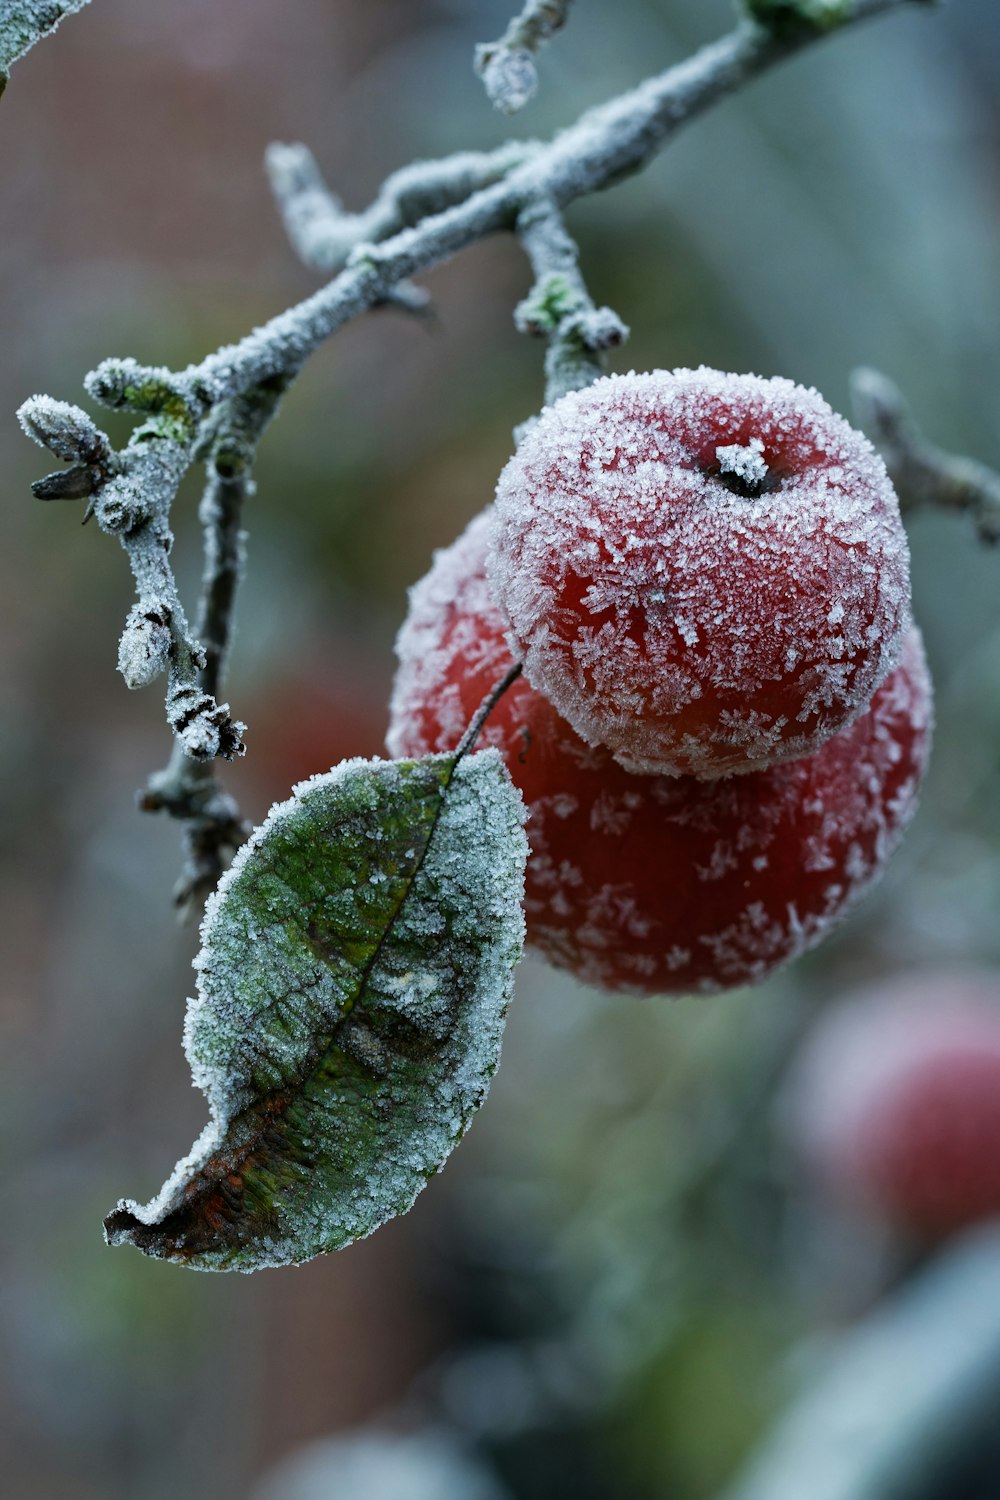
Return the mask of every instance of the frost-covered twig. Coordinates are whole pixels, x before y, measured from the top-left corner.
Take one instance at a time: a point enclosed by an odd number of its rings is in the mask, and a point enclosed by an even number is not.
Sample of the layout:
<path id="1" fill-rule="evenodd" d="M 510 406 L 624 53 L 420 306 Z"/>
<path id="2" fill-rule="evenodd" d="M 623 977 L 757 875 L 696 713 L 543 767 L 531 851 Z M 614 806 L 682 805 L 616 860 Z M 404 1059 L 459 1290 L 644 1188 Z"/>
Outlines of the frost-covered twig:
<path id="1" fill-rule="evenodd" d="M 90 496 L 86 516 L 94 515 L 103 531 L 118 537 L 132 567 L 138 599 L 129 613 L 119 647 L 119 668 L 129 688 L 145 686 L 163 672 L 167 672 L 166 715 L 186 754 L 197 761 L 242 754 L 242 725 L 232 720 L 227 707 L 200 688 L 198 678 L 205 661 L 202 647 L 189 628 L 169 559 L 173 538 L 168 519 L 174 495 L 188 465 L 197 425 L 197 406 L 165 370 L 142 369 L 131 360 L 105 364 L 88 379 L 88 390 L 108 405 L 122 406 L 148 415 L 123 451 L 114 453 L 107 438 L 80 409 L 41 395 L 28 399 L 17 413 L 25 431 L 59 458 L 75 461 L 69 470 L 45 477 L 32 487 L 42 499 Z"/>
<path id="2" fill-rule="evenodd" d="M 235 596 L 244 561 L 244 535 L 241 524 L 244 502 L 253 491 L 252 466 L 259 438 L 275 413 L 285 382 L 275 380 L 245 396 L 223 403 L 215 410 L 199 445 L 206 461 L 206 482 L 198 513 L 204 532 L 204 565 L 197 633 L 205 658 L 198 682 L 202 692 L 216 699 L 221 691 L 232 631 Z M 236 800 L 218 785 L 211 762 L 192 761 L 177 741 L 167 767 L 152 776 L 138 803 L 144 811 L 163 811 L 185 822 L 185 864 L 175 890 L 175 902 L 185 914 L 196 907 L 215 888 L 227 862 L 252 829 L 241 817 Z"/>
<path id="3" fill-rule="evenodd" d="M 463 153 L 446 162 L 423 162 L 396 174 L 366 213 L 343 216 L 339 240 L 328 240 L 323 260 L 347 263 L 330 284 L 244 338 L 180 372 L 143 368 L 131 360 L 106 360 L 84 383 L 97 401 L 148 417 L 110 468 L 95 473 L 91 504 L 102 528 L 120 535 L 132 562 L 141 600 L 150 596 L 165 603 L 164 621 L 135 617 L 127 655 L 130 672 L 145 680 L 169 659 L 168 717 L 192 757 L 239 753 L 240 735 L 226 712 L 192 692 L 200 650 L 188 632 L 169 566 L 169 506 L 211 410 L 275 380 L 290 381 L 319 344 L 350 320 L 385 299 L 400 283 L 485 237 L 516 226 L 523 213 L 538 204 L 564 205 L 618 181 L 649 161 L 682 124 L 808 43 L 809 36 L 781 39 L 760 26 L 746 24 L 681 63 L 582 118 L 547 144 L 524 144 L 487 154 Z M 287 212 L 315 187 L 299 154 L 298 175 L 278 156 L 279 197 Z M 925 0 L 854 0 L 844 12 L 844 25 Z M 170 632 L 168 650 L 157 627 Z"/>
<path id="4" fill-rule="evenodd" d="M 542 198 L 530 204 L 519 216 L 516 228 L 536 278 L 530 295 L 515 309 L 515 322 L 519 331 L 549 339 L 546 357 L 546 401 L 550 403 L 567 393 L 584 387 L 603 374 L 602 350 L 619 345 L 628 337 L 629 329 L 609 307 L 595 308 L 579 270 L 577 246 L 565 227 L 562 216 L 552 199 Z"/>
<path id="5" fill-rule="evenodd" d="M 507 114 L 518 112 L 534 95 L 538 85 L 534 57 L 551 36 L 565 24 L 572 0 L 526 0 L 523 10 L 511 20 L 503 37 L 492 43 L 482 44 L 476 48 L 474 63 L 476 72 L 482 79 L 489 99 L 496 108 Z"/>
<path id="6" fill-rule="evenodd" d="M 266 152 L 265 164 L 273 193 L 290 241 L 303 262 L 316 270 L 328 272 L 341 269 L 356 245 L 383 240 L 467 200 L 476 191 L 502 181 L 514 168 L 529 160 L 538 148 L 536 143 L 509 142 L 492 152 L 459 152 L 443 160 L 414 162 L 388 177 L 370 207 L 359 213 L 349 213 L 326 184 L 310 150 L 305 145 L 273 143 Z"/>
<path id="7" fill-rule="evenodd" d="M 1000 543 L 1000 473 L 969 457 L 947 453 L 924 438 L 898 388 L 891 380 L 873 369 L 857 369 L 852 376 L 852 392 L 857 420 L 879 448 L 904 510 L 927 506 L 971 512 L 981 541 L 991 544 Z"/>

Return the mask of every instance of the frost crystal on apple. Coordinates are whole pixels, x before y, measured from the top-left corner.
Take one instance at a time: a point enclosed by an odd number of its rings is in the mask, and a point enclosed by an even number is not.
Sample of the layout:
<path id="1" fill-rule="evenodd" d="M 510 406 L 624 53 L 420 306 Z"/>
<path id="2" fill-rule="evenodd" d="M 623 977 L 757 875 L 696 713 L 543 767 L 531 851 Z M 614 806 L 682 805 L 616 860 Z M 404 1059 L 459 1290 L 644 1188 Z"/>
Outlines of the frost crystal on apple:
<path id="1" fill-rule="evenodd" d="M 759 981 L 778 965 L 816 945 L 881 873 L 914 811 L 929 748 L 931 691 L 918 632 L 906 637 L 900 662 L 856 721 L 810 756 L 747 775 L 709 780 L 633 773 L 616 764 L 607 749 L 588 746 L 523 677 L 509 689 L 487 722 L 483 738 L 500 749 L 528 807 L 527 940 L 533 950 L 595 985 L 644 993 L 711 991 Z M 484 512 L 451 547 L 437 554 L 429 574 L 411 592 L 409 614 L 396 642 L 399 661 L 390 714 L 389 746 L 394 754 L 423 754 L 453 747 L 476 703 L 511 664 L 502 618 L 490 595 L 485 569 L 492 520 Z"/>
<path id="2" fill-rule="evenodd" d="M 351 761 L 298 786 L 290 800 L 277 806 L 239 853 L 205 912 L 197 998 L 189 1003 L 184 1042 L 195 1082 L 207 1096 L 213 1118 L 152 1203 L 122 1202 L 106 1221 L 108 1239 L 201 1269 L 251 1269 L 306 1260 L 359 1238 L 406 1209 L 465 1132 L 497 1066 L 504 1019 L 523 938 L 522 892 L 526 849 L 520 799 L 495 751 L 458 759 L 453 754 L 413 762 Z"/>
<path id="3" fill-rule="evenodd" d="M 735 444 L 716 447 L 716 454 L 722 474 L 732 473 L 751 489 L 759 489 L 768 476 L 768 468 L 764 455 L 764 444 L 761 438 L 752 437 L 747 445 Z"/>
<path id="4" fill-rule="evenodd" d="M 498 486 L 490 583 L 526 675 L 589 744 L 606 746 L 629 770 L 710 777 L 751 770 L 812 753 L 859 715 L 894 666 L 909 619 L 908 550 L 894 493 L 879 455 L 815 392 L 786 381 L 700 369 L 608 377 L 545 408 L 502 473 Z"/>

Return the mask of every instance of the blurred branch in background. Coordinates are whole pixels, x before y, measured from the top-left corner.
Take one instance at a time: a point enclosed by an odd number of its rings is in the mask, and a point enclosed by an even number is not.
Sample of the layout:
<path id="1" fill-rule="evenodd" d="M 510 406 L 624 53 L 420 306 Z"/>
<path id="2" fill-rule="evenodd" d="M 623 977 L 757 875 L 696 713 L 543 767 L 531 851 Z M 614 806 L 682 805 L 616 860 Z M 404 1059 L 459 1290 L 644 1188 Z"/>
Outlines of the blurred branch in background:
<path id="1" fill-rule="evenodd" d="M 924 438 L 897 386 L 876 370 L 862 368 L 852 375 L 852 395 L 857 419 L 875 443 L 883 457 L 904 511 L 927 507 L 971 512 L 980 540 L 991 545 L 1000 541 L 1000 474 L 972 458 L 945 452 Z"/>
<path id="2" fill-rule="evenodd" d="M 928 1500 L 953 1491 L 954 1474 L 981 1445 L 996 1437 L 996 1416 L 1000 1400 L 1000 1229 L 992 1224 L 945 1249 L 923 1272 L 837 1342 L 824 1369 L 812 1381 L 746 1472 L 719 1500 L 904 1500 Z"/>
<path id="3" fill-rule="evenodd" d="M 250 1500 L 367 1500 L 509 1500 L 509 1492 L 461 1439 L 444 1427 L 430 1427 L 411 1432 L 396 1432 L 387 1427 L 373 1427 L 315 1442 L 283 1462 L 254 1489 Z"/>

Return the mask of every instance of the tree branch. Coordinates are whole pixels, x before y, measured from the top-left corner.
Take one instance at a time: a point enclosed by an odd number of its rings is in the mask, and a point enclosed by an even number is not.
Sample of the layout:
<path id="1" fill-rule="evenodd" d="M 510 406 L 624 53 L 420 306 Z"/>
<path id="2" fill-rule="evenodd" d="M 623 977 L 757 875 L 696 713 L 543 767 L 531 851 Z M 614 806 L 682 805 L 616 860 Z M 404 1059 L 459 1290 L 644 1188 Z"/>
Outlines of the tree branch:
<path id="1" fill-rule="evenodd" d="M 206 461 L 206 482 L 198 512 L 204 533 L 202 590 L 196 631 L 205 656 L 198 683 L 202 693 L 216 699 L 222 686 L 231 638 L 236 591 L 243 571 L 245 534 L 240 527 L 244 503 L 253 492 L 252 468 L 257 442 L 276 411 L 286 383 L 277 378 L 244 397 L 234 398 L 216 408 L 199 444 Z M 218 882 L 228 859 L 251 832 L 251 825 L 242 819 L 236 800 L 219 786 L 211 763 L 192 761 L 177 742 L 165 770 L 154 774 L 139 797 L 140 809 L 151 812 L 164 811 L 186 822 L 184 867 L 174 892 L 175 903 L 186 916 L 204 900 Z"/>
<path id="2" fill-rule="evenodd" d="M 772 1434 L 720 1500 L 879 1500 L 880 1496 L 904 1500 L 948 1492 L 953 1467 L 994 1432 L 1000 1389 L 1000 1231 L 989 1223 L 948 1245 L 918 1276 L 834 1344 L 828 1361 L 789 1409 Z"/>
<path id="3" fill-rule="evenodd" d="M 538 151 L 537 143 L 508 142 L 493 152 L 460 152 L 442 160 L 415 162 L 388 177 L 370 207 L 359 213 L 347 213 L 340 199 L 328 188 L 311 153 L 306 145 L 273 143 L 265 152 L 265 169 L 291 244 L 305 264 L 323 273 L 341 268 L 356 245 L 383 240 L 429 216 L 465 202 L 475 192 L 499 182 Z"/>
<path id="4" fill-rule="evenodd" d="M 624 342 L 630 330 L 609 307 L 597 309 L 590 297 L 579 268 L 577 246 L 565 227 L 562 216 L 553 200 L 544 198 L 532 202 L 517 218 L 517 231 L 536 277 L 531 293 L 515 310 L 515 324 L 520 332 L 548 338 L 545 400 L 550 404 L 568 392 L 586 387 L 605 372 L 601 352 Z"/>
<path id="5" fill-rule="evenodd" d="M 871 369 L 859 369 L 852 375 L 852 395 L 857 420 L 880 450 L 904 511 L 926 506 L 971 512 L 981 541 L 992 545 L 1000 541 L 1000 473 L 969 457 L 948 453 L 929 442 L 923 436 L 898 388 L 885 376 Z"/>

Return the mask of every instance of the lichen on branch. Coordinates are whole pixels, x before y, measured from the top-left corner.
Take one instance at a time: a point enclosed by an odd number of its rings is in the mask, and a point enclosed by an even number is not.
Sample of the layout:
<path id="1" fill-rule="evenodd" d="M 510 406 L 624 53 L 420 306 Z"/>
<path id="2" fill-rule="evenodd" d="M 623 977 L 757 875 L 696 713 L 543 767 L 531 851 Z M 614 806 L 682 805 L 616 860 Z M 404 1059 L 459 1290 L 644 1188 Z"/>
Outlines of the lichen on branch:
<path id="1" fill-rule="evenodd" d="M 626 341 L 630 330 L 610 307 L 595 308 L 580 271 L 576 244 L 567 231 L 559 210 L 551 199 L 542 198 L 532 202 L 519 216 L 516 229 L 536 277 L 531 293 L 515 308 L 515 323 L 519 331 L 549 340 L 546 358 L 546 403 L 551 403 L 571 391 L 581 389 L 604 373 L 602 352 Z"/>

